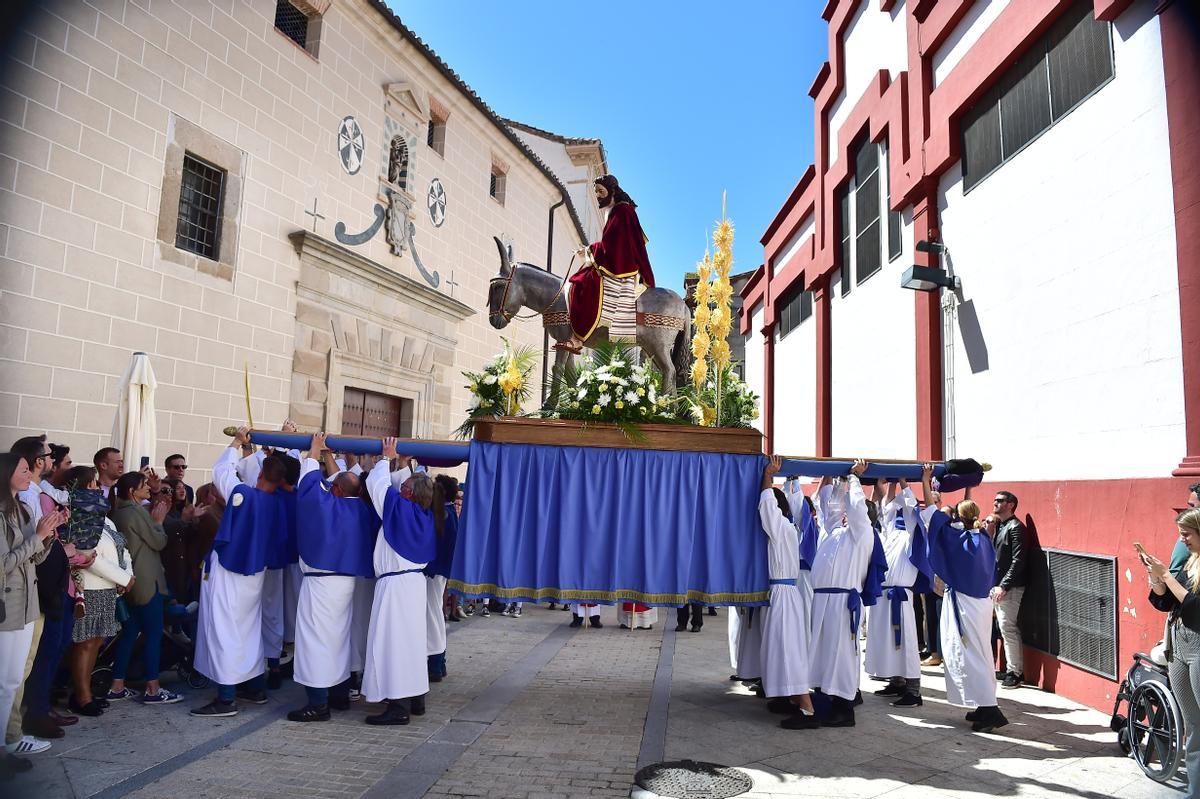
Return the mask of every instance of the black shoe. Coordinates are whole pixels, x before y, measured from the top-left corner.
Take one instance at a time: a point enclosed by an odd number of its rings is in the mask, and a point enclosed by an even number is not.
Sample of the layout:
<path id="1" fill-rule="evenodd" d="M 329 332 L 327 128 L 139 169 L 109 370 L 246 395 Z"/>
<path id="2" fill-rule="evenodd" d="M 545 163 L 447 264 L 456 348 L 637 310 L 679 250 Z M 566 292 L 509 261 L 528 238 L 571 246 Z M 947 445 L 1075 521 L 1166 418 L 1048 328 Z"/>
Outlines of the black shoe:
<path id="1" fill-rule="evenodd" d="M 439 683 L 444 679 L 440 673 L 438 674 L 430 674 L 428 677 L 429 682 L 434 683 Z"/>
<path id="2" fill-rule="evenodd" d="M 827 717 L 820 722 L 820 726 L 825 727 L 851 727 L 855 726 L 855 716 L 852 704 L 847 707 L 833 710 Z"/>
<path id="3" fill-rule="evenodd" d="M 389 702 L 384 712 L 376 715 L 365 717 L 366 724 L 377 725 L 406 725 L 410 723 L 410 717 L 404 703 L 398 702 Z"/>
<path id="4" fill-rule="evenodd" d="M 32 769 L 33 765 L 32 761 L 29 759 L 5 753 L 0 753 L 0 776 L 9 777 L 13 775 L 26 772 Z"/>
<path id="5" fill-rule="evenodd" d="M 997 681 L 1002 681 L 1009 673 L 1005 670 L 998 670 L 994 673 Z"/>
<path id="6" fill-rule="evenodd" d="M 862 696 L 861 691 L 857 691 L 852 703 L 852 706 L 857 706 L 863 704 L 863 700 Z"/>
<path id="7" fill-rule="evenodd" d="M 599 615 L 594 615 L 589 617 L 589 623 L 591 628 L 596 628 L 598 629 L 603 627 L 601 620 Z"/>
<path id="8" fill-rule="evenodd" d="M 218 699 L 202 707 L 190 710 L 190 716 L 214 718 L 229 717 L 238 715 L 238 707 L 236 702 L 223 702 Z"/>
<path id="9" fill-rule="evenodd" d="M 22 725 L 23 732 L 38 738 L 49 740 L 63 738 L 65 734 L 64 730 L 47 716 L 35 717 L 26 716 Z"/>
<path id="10" fill-rule="evenodd" d="M 715 607 L 709 607 L 707 610 L 707 615 L 714 617 L 718 615 L 717 611 Z"/>
<path id="11" fill-rule="evenodd" d="M 258 705 L 266 704 L 269 700 L 266 691 L 261 690 L 257 691 L 245 690 L 244 689 L 237 692 L 237 699 L 242 702 Z"/>
<path id="12" fill-rule="evenodd" d="M 104 710 L 96 698 L 83 705 L 79 704 L 76 698 L 72 695 L 68 701 L 68 706 L 71 711 L 79 715 L 91 717 L 97 717 L 103 714 Z"/>
<path id="13" fill-rule="evenodd" d="M 447 617 L 446 621 L 451 622 L 460 622 L 462 618 L 453 613 L 448 617 Z"/>
<path id="14" fill-rule="evenodd" d="M 675 628 L 676 633 L 677 632 L 682 632 L 686 630 L 688 625 L 684 624 L 678 624 Z"/>
<path id="15" fill-rule="evenodd" d="M 111 703 L 106 699 L 102 697 L 98 697 L 94 699 L 94 700 L 103 711 L 109 708 Z"/>
<path id="16" fill-rule="evenodd" d="M 351 706 L 351 701 L 348 695 L 344 696 L 334 696 L 330 695 L 328 703 L 328 708 L 339 711 L 348 711 Z"/>
<path id="17" fill-rule="evenodd" d="M 767 707 L 768 711 L 775 714 L 784 715 L 794 715 L 797 711 L 797 707 L 790 700 L 785 697 L 776 697 L 768 700 Z"/>
<path id="18" fill-rule="evenodd" d="M 630 629 L 629 626 L 623 623 L 619 623 L 619 629 L 626 630 Z"/>
<path id="19" fill-rule="evenodd" d="M 1008 721 L 997 706 L 983 708 L 979 708 L 972 726 L 973 732 L 979 732 L 988 733 L 1007 725 Z"/>
<path id="20" fill-rule="evenodd" d="M 915 707 L 923 705 L 923 700 L 920 695 L 910 692 L 906 692 L 898 699 L 890 703 L 892 707 Z"/>
<path id="21" fill-rule="evenodd" d="M 873 692 L 876 696 L 886 697 L 891 696 L 898 697 L 902 696 L 906 693 L 906 689 L 904 683 L 891 683 L 884 687 Z"/>
<path id="22" fill-rule="evenodd" d="M 316 722 L 329 721 L 331 717 L 329 705 L 307 705 L 301 709 L 290 711 L 287 715 L 287 720 L 295 722 Z"/>
<path id="23" fill-rule="evenodd" d="M 965 720 L 969 722 L 974 722 L 978 716 L 979 710 L 978 708 L 965 714 Z"/>
<path id="24" fill-rule="evenodd" d="M 277 669 L 270 669 L 267 676 L 266 684 L 267 690 L 277 690 L 282 687 L 283 677 L 282 669 L 275 668 Z"/>
<path id="25" fill-rule="evenodd" d="M 780 725 L 783 729 L 798 730 L 803 730 L 816 729 L 822 726 L 821 722 L 813 715 L 797 712 L 787 718 L 781 720 Z"/>
<path id="26" fill-rule="evenodd" d="M 569 625 L 570 628 L 578 628 L 582 627 L 583 621 L 583 617 L 579 616 L 574 616 L 572 620 Z"/>
<path id="27" fill-rule="evenodd" d="M 1009 672 L 1004 678 L 1000 687 L 1006 689 L 1013 689 L 1021 687 L 1024 682 L 1024 677 L 1023 673 L 1017 673 Z"/>
<path id="28" fill-rule="evenodd" d="M 413 697 L 409 698 L 410 708 L 410 713 L 414 716 L 423 716 L 426 712 L 426 706 L 425 695 Z"/>
<path id="29" fill-rule="evenodd" d="M 761 698 L 765 698 L 765 693 L 762 685 L 759 683 L 752 686 L 752 689 L 756 696 Z"/>
<path id="30" fill-rule="evenodd" d="M 702 624 L 697 624 L 695 623 L 691 625 L 690 630 L 691 632 L 695 633 L 700 631 L 702 627 Z"/>

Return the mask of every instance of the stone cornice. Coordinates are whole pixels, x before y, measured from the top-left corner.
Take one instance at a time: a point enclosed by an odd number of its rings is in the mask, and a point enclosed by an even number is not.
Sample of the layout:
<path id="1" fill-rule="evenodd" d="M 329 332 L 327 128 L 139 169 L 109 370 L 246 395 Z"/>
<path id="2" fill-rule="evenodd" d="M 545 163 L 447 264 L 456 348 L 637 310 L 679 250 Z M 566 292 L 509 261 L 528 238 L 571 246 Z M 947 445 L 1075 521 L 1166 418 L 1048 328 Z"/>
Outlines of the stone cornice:
<path id="1" fill-rule="evenodd" d="M 455 322 L 462 321 L 476 313 L 475 309 L 420 282 L 391 270 L 374 261 L 309 231 L 299 230 L 289 234 L 289 238 L 301 258 L 329 272 L 403 299 L 408 302 Z"/>

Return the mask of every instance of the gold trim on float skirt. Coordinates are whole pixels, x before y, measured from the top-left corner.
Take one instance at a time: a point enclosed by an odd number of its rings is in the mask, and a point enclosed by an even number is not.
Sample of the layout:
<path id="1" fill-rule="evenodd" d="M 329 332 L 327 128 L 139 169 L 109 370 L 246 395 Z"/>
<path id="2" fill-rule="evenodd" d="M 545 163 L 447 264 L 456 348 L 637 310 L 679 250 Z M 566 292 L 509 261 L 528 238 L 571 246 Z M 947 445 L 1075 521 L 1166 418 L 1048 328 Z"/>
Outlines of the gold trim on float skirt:
<path id="1" fill-rule="evenodd" d="M 618 589 L 611 591 L 566 590 L 553 587 L 531 588 L 520 587 L 514 588 L 501 587 L 494 584 L 468 584 L 458 580 L 448 580 L 447 587 L 466 595 L 486 595 L 499 599 L 531 598 L 535 601 L 548 600 L 556 601 L 611 602 L 629 601 L 653 605 L 677 606 L 692 602 L 706 604 L 719 605 L 765 603 L 769 600 L 769 592 L 756 592 L 736 593 L 728 592 L 712 593 L 690 590 L 685 594 L 671 593 L 648 593 L 626 589 Z"/>

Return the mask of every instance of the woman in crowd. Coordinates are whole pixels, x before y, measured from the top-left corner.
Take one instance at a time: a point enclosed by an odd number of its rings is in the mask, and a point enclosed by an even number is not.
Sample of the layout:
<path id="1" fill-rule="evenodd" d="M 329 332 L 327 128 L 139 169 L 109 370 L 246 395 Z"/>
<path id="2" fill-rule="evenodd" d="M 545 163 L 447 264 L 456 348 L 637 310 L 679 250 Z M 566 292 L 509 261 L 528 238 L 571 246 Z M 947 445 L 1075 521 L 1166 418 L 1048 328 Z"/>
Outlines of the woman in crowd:
<path id="1" fill-rule="evenodd" d="M 73 646 L 70 657 L 72 692 L 68 705 L 72 711 L 87 716 L 100 716 L 107 705 L 107 700 L 94 698 L 91 691 L 91 677 L 99 651 L 105 639 L 115 636 L 121 631 L 115 613 L 117 596 L 132 587 L 134 581 L 132 563 L 123 538 L 107 514 L 109 510 L 108 500 L 98 482 L 96 469 L 81 465 L 72 469 L 67 475 L 66 484 L 76 486 L 71 491 L 71 533 L 77 550 L 89 558 L 87 564 L 78 570 L 78 586 L 82 594 L 83 615 L 75 621 L 72 633 Z"/>
<path id="2" fill-rule="evenodd" d="M 1171 689 L 1180 706 L 1188 729 L 1194 731 L 1200 729 L 1200 697 L 1196 688 L 1200 685 L 1200 508 L 1189 508 L 1176 517 L 1179 540 L 1186 546 L 1189 554 L 1184 568 L 1178 577 L 1171 572 L 1166 563 L 1147 553 L 1137 544 L 1138 555 L 1148 574 L 1151 604 L 1158 609 L 1169 613 L 1167 649 Z M 1200 737 L 1192 733 L 1187 742 L 1186 767 L 1190 789 L 1187 796 L 1194 797 L 1200 784 Z"/>
<path id="3" fill-rule="evenodd" d="M 226 505 L 225 500 L 216 489 L 213 483 L 206 483 L 195 490 L 194 528 L 187 542 L 187 559 L 189 574 L 188 602 L 198 600 L 200 592 L 201 569 L 204 558 L 211 549 L 222 520 Z"/>
<path id="4" fill-rule="evenodd" d="M 165 598 L 168 592 L 165 574 L 159 554 L 168 541 L 162 523 L 170 507 L 170 500 L 162 496 L 154 501 L 149 512 L 141 503 L 151 498 L 151 479 L 139 472 L 129 472 L 119 478 L 113 489 L 113 522 L 124 537 L 132 559 L 135 578 L 133 589 L 125 596 L 130 618 L 125 622 L 117 648 L 113 670 L 113 684 L 106 698 L 109 702 L 135 697 L 135 693 L 125 686 L 125 677 L 139 633 L 144 635 L 142 658 L 146 683 L 141 701 L 145 704 L 168 704 L 181 701 L 181 695 L 161 688 L 158 680 Z"/>
<path id="5" fill-rule="evenodd" d="M 185 605 L 197 597 L 189 596 L 190 580 L 189 541 L 195 530 L 194 518 L 195 508 L 188 500 L 186 483 L 176 478 L 168 478 L 164 482 L 164 489 L 161 495 L 169 499 L 168 512 L 162 524 L 167 535 L 167 544 L 161 554 L 168 587 L 171 595 L 179 603 Z"/>
<path id="6" fill-rule="evenodd" d="M 0 619 L 0 731 L 7 727 L 15 695 L 25 676 L 24 669 L 31 648 L 34 624 L 40 613 L 36 589 L 35 565 L 46 557 L 49 543 L 57 527 L 66 520 L 66 514 L 57 509 L 46 515 L 35 526 L 17 494 L 27 489 L 33 476 L 25 459 L 15 453 L 0 453 L 0 524 L 4 527 L 0 540 L 0 597 L 4 614 Z M 0 761 L 0 776 L 7 777 L 31 767 L 31 762 L 5 750 Z"/>

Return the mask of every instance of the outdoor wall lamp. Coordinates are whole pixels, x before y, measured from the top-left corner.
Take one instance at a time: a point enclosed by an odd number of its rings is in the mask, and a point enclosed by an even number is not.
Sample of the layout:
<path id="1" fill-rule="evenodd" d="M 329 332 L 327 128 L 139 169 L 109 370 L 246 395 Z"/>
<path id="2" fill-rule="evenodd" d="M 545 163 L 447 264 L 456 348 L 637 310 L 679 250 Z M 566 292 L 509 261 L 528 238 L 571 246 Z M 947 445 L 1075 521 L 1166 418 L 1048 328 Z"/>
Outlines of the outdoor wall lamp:
<path id="1" fill-rule="evenodd" d="M 961 287 L 961 279 L 953 275 L 952 271 L 946 272 L 937 267 L 913 265 L 902 275 L 901 288 L 919 291 L 935 291 L 940 288 L 957 289 Z M 946 246 L 942 242 L 923 240 L 919 240 L 915 247 L 916 251 L 930 253 L 937 257 L 947 252 Z"/>

